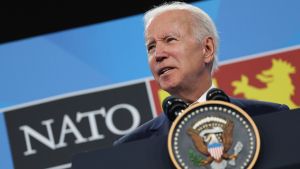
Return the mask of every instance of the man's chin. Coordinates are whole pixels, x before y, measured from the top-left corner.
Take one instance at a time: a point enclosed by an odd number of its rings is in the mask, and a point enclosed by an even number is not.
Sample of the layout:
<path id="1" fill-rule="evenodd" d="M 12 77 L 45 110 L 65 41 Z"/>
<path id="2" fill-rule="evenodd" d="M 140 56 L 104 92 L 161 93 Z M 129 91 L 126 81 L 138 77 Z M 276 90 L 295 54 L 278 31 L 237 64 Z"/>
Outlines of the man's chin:
<path id="1" fill-rule="evenodd" d="M 168 78 L 159 78 L 159 82 L 158 80 L 160 88 L 170 93 L 172 91 L 173 91 L 178 88 L 179 84 L 180 84 L 178 78 L 175 78 L 174 75 L 171 79 L 170 77 Z"/>
<path id="2" fill-rule="evenodd" d="M 163 90 L 169 92 L 167 93 L 172 93 L 177 90 L 175 89 L 177 88 L 176 85 L 172 84 L 173 85 L 170 84 L 166 85 L 168 84 L 163 84 L 159 86 L 161 87 L 160 88 Z"/>

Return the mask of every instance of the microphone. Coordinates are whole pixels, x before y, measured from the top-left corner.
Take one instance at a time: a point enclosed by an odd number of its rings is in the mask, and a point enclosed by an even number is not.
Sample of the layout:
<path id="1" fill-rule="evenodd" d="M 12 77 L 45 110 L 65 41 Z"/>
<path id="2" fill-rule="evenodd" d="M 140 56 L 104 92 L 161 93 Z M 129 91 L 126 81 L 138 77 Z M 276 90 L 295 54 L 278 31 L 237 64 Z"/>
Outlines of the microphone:
<path id="1" fill-rule="evenodd" d="M 228 96 L 227 96 L 223 90 L 217 88 L 213 88 L 209 90 L 206 97 L 206 100 L 218 100 L 228 102 L 230 102 L 230 100 Z"/>
<path id="2" fill-rule="evenodd" d="M 168 96 L 163 102 L 162 104 L 163 110 L 165 114 L 172 123 L 180 113 L 190 105 L 183 100 L 179 98 L 177 98 L 173 96 Z"/>
<path id="3" fill-rule="evenodd" d="M 177 98 L 173 96 L 169 96 L 163 101 L 162 106 L 163 110 L 165 114 L 172 123 L 180 113 L 190 105 L 190 104 L 179 98 Z M 230 102 L 230 100 L 223 90 L 217 88 L 213 88 L 209 90 L 206 97 L 206 100 L 218 100 L 228 102 Z"/>

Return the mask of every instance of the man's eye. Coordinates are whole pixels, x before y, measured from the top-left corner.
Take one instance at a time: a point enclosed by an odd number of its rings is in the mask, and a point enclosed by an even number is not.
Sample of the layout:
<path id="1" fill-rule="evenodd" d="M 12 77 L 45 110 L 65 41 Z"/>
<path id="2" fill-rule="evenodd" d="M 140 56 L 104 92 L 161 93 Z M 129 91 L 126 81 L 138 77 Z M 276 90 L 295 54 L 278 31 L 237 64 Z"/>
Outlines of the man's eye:
<path id="1" fill-rule="evenodd" d="M 168 42 L 172 42 L 170 41 L 176 40 L 176 39 L 172 37 L 168 37 L 166 40 Z"/>
<path id="2" fill-rule="evenodd" d="M 152 51 L 150 50 L 153 50 L 155 46 L 154 45 L 150 45 L 147 47 L 148 53 Z"/>

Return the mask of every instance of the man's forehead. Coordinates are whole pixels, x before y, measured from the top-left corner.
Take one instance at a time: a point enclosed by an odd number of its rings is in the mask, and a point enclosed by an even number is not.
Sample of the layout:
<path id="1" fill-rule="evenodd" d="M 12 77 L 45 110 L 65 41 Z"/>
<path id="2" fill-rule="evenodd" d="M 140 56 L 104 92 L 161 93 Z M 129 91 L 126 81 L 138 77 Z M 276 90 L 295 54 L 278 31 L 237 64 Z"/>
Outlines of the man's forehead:
<path id="1" fill-rule="evenodd" d="M 176 9 L 172 10 L 166 11 L 157 15 L 150 21 L 148 26 L 145 31 L 145 39 L 146 43 L 150 42 L 156 39 L 161 39 L 170 36 L 179 36 L 183 34 L 183 31 L 190 31 L 191 24 L 187 24 L 191 21 L 191 17 L 186 17 L 188 16 L 192 16 L 190 12 L 186 10 Z"/>
<path id="2" fill-rule="evenodd" d="M 157 15 L 152 19 L 149 22 L 146 28 L 146 33 L 159 29 L 161 32 L 162 27 L 160 26 L 167 26 L 163 28 L 166 28 L 173 26 L 172 27 L 176 25 L 176 24 L 179 26 L 186 26 L 186 23 L 192 22 L 193 21 L 192 18 L 193 15 L 189 12 L 185 10 L 173 10 L 171 11 L 167 11 Z M 188 23 L 187 25 L 189 25 Z"/>

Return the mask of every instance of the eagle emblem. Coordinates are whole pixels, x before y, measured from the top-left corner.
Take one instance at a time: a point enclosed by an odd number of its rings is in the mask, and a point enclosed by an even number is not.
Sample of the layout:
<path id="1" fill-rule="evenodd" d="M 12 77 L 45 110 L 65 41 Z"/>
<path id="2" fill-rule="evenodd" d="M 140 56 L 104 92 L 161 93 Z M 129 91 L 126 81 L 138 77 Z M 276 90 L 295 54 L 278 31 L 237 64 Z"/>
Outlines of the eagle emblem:
<path id="1" fill-rule="evenodd" d="M 240 108 L 230 103 L 214 100 L 201 103 L 196 103 L 190 106 L 181 113 L 174 121 L 170 129 L 168 137 L 168 151 L 175 168 L 182 169 L 193 169 L 197 168 L 218 169 L 240 168 L 241 169 L 252 168 L 256 162 L 259 154 L 260 146 L 260 139 L 258 130 L 254 122 L 246 112 Z"/>
<path id="2" fill-rule="evenodd" d="M 201 160 L 199 165 L 203 166 L 210 165 L 214 169 L 221 169 L 225 168 L 229 164 L 234 166 L 235 165 L 234 161 L 238 158 L 238 153 L 242 150 L 242 146 L 243 146 L 241 142 L 237 142 L 237 143 L 234 149 L 234 153 L 230 154 L 227 152 L 231 149 L 233 142 L 233 132 L 234 124 L 231 120 L 227 120 L 219 117 L 210 116 L 212 117 L 207 117 L 197 121 L 187 130 L 187 134 L 189 135 L 193 142 L 197 150 L 208 158 Z"/>

